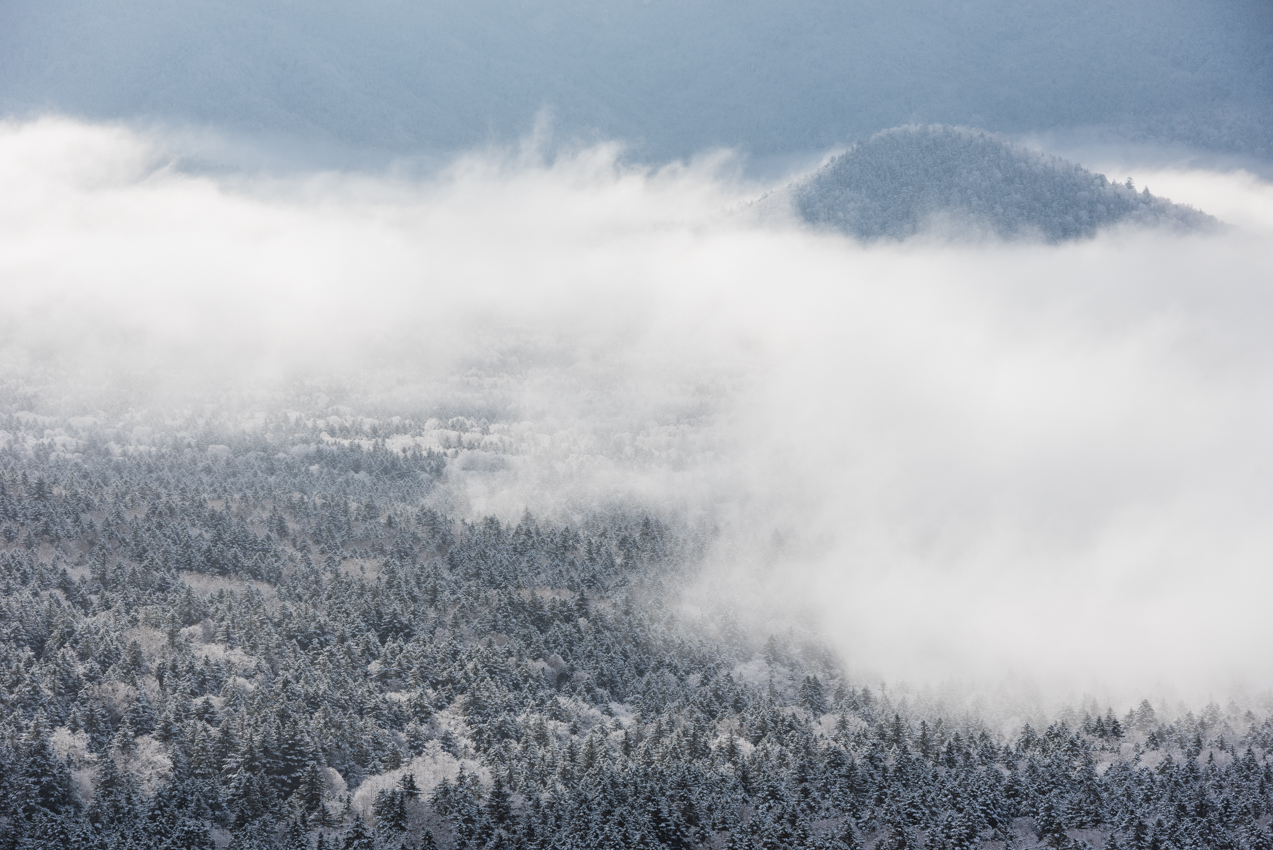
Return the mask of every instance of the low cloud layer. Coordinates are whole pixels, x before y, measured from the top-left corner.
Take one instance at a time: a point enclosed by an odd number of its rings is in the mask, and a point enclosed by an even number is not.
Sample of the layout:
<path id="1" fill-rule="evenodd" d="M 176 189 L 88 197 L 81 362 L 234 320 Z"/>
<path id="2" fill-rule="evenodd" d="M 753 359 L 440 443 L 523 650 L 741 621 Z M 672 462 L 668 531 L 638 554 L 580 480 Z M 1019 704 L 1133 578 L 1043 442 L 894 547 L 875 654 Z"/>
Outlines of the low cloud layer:
<path id="1" fill-rule="evenodd" d="M 1046 687 L 1119 695 L 1163 686 L 1192 697 L 1269 688 L 1273 646 L 1266 612 L 1273 541 L 1273 348 L 1267 333 L 1273 275 L 1273 192 L 1250 176 L 1161 171 L 1136 180 L 1239 226 L 1221 235 L 1177 236 L 1123 229 L 1065 246 L 914 241 L 875 247 L 757 219 L 746 206 L 767 188 L 734 181 L 727 160 L 650 171 L 623 168 L 607 146 L 545 160 L 533 148 L 473 155 L 432 176 L 320 174 L 282 180 L 194 176 L 172 166 L 161 142 L 120 129 L 53 120 L 0 127 L 0 351 L 10 396 L 48 412 L 89 413 L 119 403 L 151 409 L 230 397 L 263 399 L 309 381 L 371 410 L 465 416 L 499 425 L 501 464 L 472 455 L 454 473 L 455 504 L 473 513 L 560 515 L 603 501 L 637 501 L 720 529 L 699 600 L 721 597 L 815 619 L 860 673 L 914 683 L 1029 678 Z"/>

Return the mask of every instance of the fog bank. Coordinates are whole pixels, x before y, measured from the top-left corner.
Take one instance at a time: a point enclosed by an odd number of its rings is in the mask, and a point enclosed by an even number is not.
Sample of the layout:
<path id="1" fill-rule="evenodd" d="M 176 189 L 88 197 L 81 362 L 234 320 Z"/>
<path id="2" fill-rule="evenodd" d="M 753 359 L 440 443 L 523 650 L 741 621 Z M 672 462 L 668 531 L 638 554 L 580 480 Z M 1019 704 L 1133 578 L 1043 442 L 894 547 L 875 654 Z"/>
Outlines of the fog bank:
<path id="1" fill-rule="evenodd" d="M 1114 693 L 1168 686 L 1193 697 L 1270 687 L 1273 648 L 1266 614 L 1273 500 L 1273 346 L 1267 333 L 1273 265 L 1273 191 L 1250 175 L 1175 171 L 1124 175 L 1239 226 L 1221 235 L 1178 236 L 1124 228 L 1064 246 L 924 239 L 872 247 L 749 215 L 747 203 L 769 188 L 737 181 L 727 157 L 651 170 L 622 166 L 613 145 L 547 157 L 533 145 L 467 156 L 431 176 L 330 173 L 283 179 L 191 176 L 174 166 L 161 141 L 116 128 L 49 120 L 0 128 L 0 352 L 10 404 L 57 415 L 155 410 L 212 401 L 273 404 L 299 386 L 321 387 L 331 403 L 382 415 L 466 416 L 500 436 L 455 462 L 447 487 L 458 510 L 515 518 L 524 510 L 567 520 L 589 503 L 624 502 L 714 525 L 720 535 L 695 604 L 724 597 L 782 617 L 812 616 L 861 674 L 922 683 L 1028 677 L 1048 687 Z"/>

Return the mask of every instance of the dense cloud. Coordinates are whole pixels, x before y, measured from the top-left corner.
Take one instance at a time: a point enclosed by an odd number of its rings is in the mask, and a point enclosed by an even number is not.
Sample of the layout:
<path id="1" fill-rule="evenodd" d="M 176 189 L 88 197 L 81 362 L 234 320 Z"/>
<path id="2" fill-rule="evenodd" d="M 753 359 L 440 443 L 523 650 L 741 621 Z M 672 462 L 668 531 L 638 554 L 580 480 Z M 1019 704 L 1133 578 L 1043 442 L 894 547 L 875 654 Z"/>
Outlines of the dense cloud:
<path id="1" fill-rule="evenodd" d="M 1273 270 L 1267 186 L 1251 178 L 1185 173 L 1169 177 L 1196 194 L 1172 196 L 1245 226 L 1225 234 L 1170 237 L 1126 228 L 1068 246 L 910 242 L 872 248 L 791 225 L 757 222 L 746 204 L 767 189 L 730 179 L 727 161 L 641 171 L 616 164 L 616 149 L 601 146 L 546 159 L 533 148 L 464 158 L 432 176 L 325 174 L 282 180 L 195 177 L 173 166 L 162 144 L 118 129 L 48 121 L 6 126 L 0 134 L 0 230 L 6 403 L 57 416 L 160 410 L 200 402 L 281 406 L 301 387 L 356 410 L 469 416 L 499 425 L 506 438 L 457 464 L 448 483 L 453 507 L 515 519 L 524 509 L 568 518 L 580 505 L 626 500 L 710 524 L 720 532 L 699 605 L 724 597 L 766 601 L 769 614 L 811 613 L 836 638 L 857 670 L 921 682 L 1024 673 L 1078 688 L 1148 687 L 1169 677 L 1181 690 L 1270 685 L 1254 671 L 1273 669 L 1263 605 L 1268 585 L 1272 357 L 1264 325 Z"/>

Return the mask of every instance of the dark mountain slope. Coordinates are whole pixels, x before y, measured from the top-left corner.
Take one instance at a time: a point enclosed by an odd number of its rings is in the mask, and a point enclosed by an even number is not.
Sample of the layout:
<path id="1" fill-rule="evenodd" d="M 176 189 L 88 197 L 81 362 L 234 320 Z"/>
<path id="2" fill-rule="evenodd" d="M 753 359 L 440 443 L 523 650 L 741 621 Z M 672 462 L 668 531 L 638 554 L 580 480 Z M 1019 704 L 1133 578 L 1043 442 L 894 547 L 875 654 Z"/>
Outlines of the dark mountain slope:
<path id="1" fill-rule="evenodd" d="M 1124 222 L 1196 231 L 1220 226 L 1213 217 L 1125 185 L 1116 184 L 1073 163 L 1012 144 L 1001 137 L 980 130 L 937 125 L 903 127 L 881 132 L 858 144 L 791 189 L 791 199 L 803 220 L 866 240 L 905 239 L 931 227 L 1011 238 L 1032 237 L 1054 242 L 1093 236 L 1100 228 Z"/>

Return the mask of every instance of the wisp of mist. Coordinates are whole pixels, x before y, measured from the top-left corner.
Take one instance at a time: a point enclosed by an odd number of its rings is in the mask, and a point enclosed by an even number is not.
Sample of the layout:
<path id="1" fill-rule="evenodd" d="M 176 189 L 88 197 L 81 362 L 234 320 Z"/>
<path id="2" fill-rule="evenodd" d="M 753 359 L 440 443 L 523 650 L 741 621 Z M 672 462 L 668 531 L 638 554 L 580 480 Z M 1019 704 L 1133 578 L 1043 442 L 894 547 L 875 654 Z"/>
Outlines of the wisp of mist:
<path id="1" fill-rule="evenodd" d="M 1273 534 L 1273 344 L 1266 329 L 1273 302 L 1273 190 L 1249 175 L 1163 170 L 1136 180 L 1238 225 L 1221 234 L 1188 236 L 1122 229 L 1068 245 L 918 240 L 870 246 L 754 215 L 748 203 L 768 189 L 738 177 L 727 154 L 657 169 L 625 166 L 616 145 L 545 155 L 537 148 L 475 152 L 432 174 L 203 175 L 178 166 L 160 138 L 112 127 L 49 119 L 0 126 L 0 353 L 8 382 L 40 384 L 42 404 L 67 412 L 104 409 L 116 393 L 149 410 L 314 381 L 340 386 L 371 409 L 488 420 L 489 441 L 453 462 L 445 490 L 451 506 L 472 515 L 573 517 L 583 504 L 632 504 L 714 528 L 714 545 L 691 604 L 738 604 L 764 618 L 810 617 L 860 675 L 919 684 L 1019 681 L 1118 700 L 1167 686 L 1190 699 L 1262 691 L 1273 685 L 1273 642 L 1267 614 Z"/>

